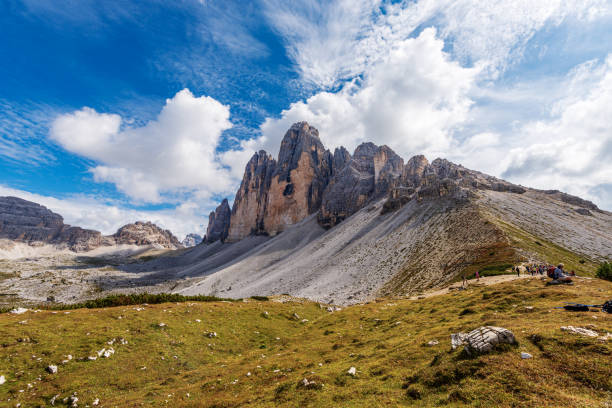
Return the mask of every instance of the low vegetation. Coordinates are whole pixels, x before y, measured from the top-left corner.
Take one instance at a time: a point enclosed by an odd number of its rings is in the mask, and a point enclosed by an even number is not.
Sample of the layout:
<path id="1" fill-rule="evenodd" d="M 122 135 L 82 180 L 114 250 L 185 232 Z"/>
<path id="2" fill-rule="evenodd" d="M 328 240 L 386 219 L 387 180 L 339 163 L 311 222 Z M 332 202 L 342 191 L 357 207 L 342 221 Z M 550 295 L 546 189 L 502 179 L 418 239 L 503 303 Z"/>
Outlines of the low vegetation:
<path id="1" fill-rule="evenodd" d="M 612 281 L 612 263 L 610 263 L 606 261 L 601 264 L 598 268 L 596 272 L 596 276 L 601 279 Z"/>
<path id="2" fill-rule="evenodd" d="M 165 297 L 170 303 L 154 304 L 159 298 L 141 298 L 143 304 L 91 309 L 0 314 L 0 375 L 6 376 L 6 383 L 0 386 L 0 406 L 45 406 L 58 394 L 56 406 L 64 406 L 62 400 L 76 392 L 82 407 L 98 398 L 101 406 L 274 407 L 278 406 L 355 407 L 467 405 L 484 406 L 541 406 L 574 407 L 603 406 L 612 399 L 612 343 L 561 331 L 560 326 L 594 327 L 599 333 L 612 332 L 612 316 L 601 312 L 577 313 L 554 308 L 566 301 L 599 304 L 611 296 L 612 283 L 597 279 L 579 279 L 574 286 L 545 287 L 542 280 L 529 278 L 490 287 L 471 285 L 468 290 L 421 300 L 382 300 L 331 312 L 313 302 L 297 300 L 280 304 L 276 299 L 207 302 Z M 513 330 L 519 344 L 471 359 L 450 348 L 450 333 L 468 331 L 482 325 L 497 325 Z M 115 353 L 108 357 L 87 361 L 112 340 Z M 44 371 L 51 364 L 59 366 L 56 375 Z M 534 358 L 522 360 L 519 352 L 529 352 Z M 347 373 L 352 366 L 357 375 Z"/>

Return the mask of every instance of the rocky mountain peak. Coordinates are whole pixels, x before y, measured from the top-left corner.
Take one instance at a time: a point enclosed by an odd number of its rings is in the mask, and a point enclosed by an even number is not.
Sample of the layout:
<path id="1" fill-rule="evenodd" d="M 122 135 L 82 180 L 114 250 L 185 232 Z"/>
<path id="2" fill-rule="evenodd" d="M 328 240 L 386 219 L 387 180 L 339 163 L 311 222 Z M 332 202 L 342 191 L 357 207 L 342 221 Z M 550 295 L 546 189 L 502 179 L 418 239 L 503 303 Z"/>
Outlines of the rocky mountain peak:
<path id="1" fill-rule="evenodd" d="M 168 230 L 164 230 L 151 222 L 136 221 L 138 222 L 122 226 L 112 237 L 115 239 L 116 244 L 139 245 L 157 245 L 165 248 L 172 249 L 181 248 L 182 246 L 178 239 Z"/>
<path id="2" fill-rule="evenodd" d="M 346 164 L 351 160 L 351 156 L 347 149 L 342 146 L 334 150 L 333 159 L 332 173 L 335 174 L 342 170 Z"/>
<path id="3" fill-rule="evenodd" d="M 230 225 L 228 236 L 228 241 L 237 241 L 251 234 L 264 234 L 265 230 L 263 222 L 268 201 L 268 195 L 273 174 L 276 168 L 276 162 L 271 155 L 261 149 L 259 152 L 255 153 L 246 165 L 244 175 L 240 186 L 236 194 L 234 201 L 230 219 Z"/>
<path id="4" fill-rule="evenodd" d="M 286 133 L 281 144 L 276 169 L 272 177 L 264 221 L 266 232 L 273 235 L 281 231 L 288 225 L 293 224 L 319 210 L 323 192 L 331 178 L 333 163 L 333 158 L 330 152 L 324 147 L 319 138 L 317 129 L 304 122 L 300 122 L 293 125 Z"/>
<path id="5" fill-rule="evenodd" d="M 195 233 L 188 233 L 181 243 L 185 248 L 193 247 L 200 244 L 204 238 L 200 235 Z"/>
<path id="6" fill-rule="evenodd" d="M 223 243 L 228 236 L 229 232 L 231 217 L 231 212 L 227 198 L 223 200 L 220 205 L 214 211 L 210 213 L 208 227 L 206 233 L 206 242 L 211 243 L 219 240 Z"/>

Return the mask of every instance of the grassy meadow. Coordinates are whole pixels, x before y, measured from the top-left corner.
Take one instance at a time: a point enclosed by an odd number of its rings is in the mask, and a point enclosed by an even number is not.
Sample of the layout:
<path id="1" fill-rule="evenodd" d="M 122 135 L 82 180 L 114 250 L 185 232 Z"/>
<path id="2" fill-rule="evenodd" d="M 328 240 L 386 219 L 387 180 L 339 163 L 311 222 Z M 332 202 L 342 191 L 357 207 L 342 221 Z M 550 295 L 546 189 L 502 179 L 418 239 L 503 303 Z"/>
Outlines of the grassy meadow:
<path id="1" fill-rule="evenodd" d="M 166 303 L 99 308 L 0 314 L 0 372 L 7 380 L 0 388 L 0 406 L 47 407 L 55 395 L 55 406 L 66 406 L 64 399 L 76 394 L 79 406 L 92 406 L 96 398 L 103 407 L 387 407 L 391 406 L 612 407 L 612 338 L 606 341 L 562 331 L 559 327 L 569 325 L 591 328 L 601 333 L 612 332 L 612 315 L 599 312 L 569 312 L 553 308 L 566 301 L 597 303 L 612 298 L 612 282 L 595 279 L 579 279 L 574 286 L 546 287 L 540 279 L 524 279 L 501 285 L 485 286 L 471 285 L 467 290 L 420 300 L 384 299 L 331 312 L 317 303 L 290 298 L 261 300 Z M 503 326 L 513 331 L 519 343 L 476 358 L 468 358 L 459 350 L 450 350 L 450 333 L 468 331 L 483 325 Z M 97 352 L 112 347 L 115 352 L 106 359 Z M 51 363 L 59 368 L 54 375 L 45 370 Z M 529 352 L 534 358 L 522 360 L 520 352 Z M 356 368 L 356 375 L 347 374 L 351 366 Z"/>

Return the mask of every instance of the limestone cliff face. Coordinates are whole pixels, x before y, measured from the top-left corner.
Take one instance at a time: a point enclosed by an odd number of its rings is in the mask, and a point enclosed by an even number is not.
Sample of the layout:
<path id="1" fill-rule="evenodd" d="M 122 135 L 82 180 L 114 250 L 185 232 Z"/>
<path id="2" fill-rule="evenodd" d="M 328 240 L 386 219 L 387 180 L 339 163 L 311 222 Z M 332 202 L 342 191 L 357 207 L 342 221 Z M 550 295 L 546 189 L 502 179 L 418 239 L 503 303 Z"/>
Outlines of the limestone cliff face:
<path id="1" fill-rule="evenodd" d="M 342 146 L 335 149 L 333 156 L 333 162 L 332 175 L 338 174 L 351 159 L 351 156 L 347 149 Z"/>
<path id="2" fill-rule="evenodd" d="M 416 155 L 409 159 L 405 166 L 403 171 L 401 180 L 402 184 L 413 187 L 419 185 L 421 180 L 425 175 L 426 170 L 429 169 L 429 163 L 424 155 Z"/>
<path id="3" fill-rule="evenodd" d="M 276 168 L 276 161 L 265 151 L 261 150 L 253 155 L 246 166 L 244 175 L 239 189 L 235 197 L 231 214 L 230 225 L 227 241 L 237 241 L 251 234 L 265 234 L 264 222 L 264 218 L 268 201 L 268 195 L 273 174 Z"/>
<path id="4" fill-rule="evenodd" d="M 98 231 L 84 229 L 64 224 L 62 216 L 51 211 L 42 205 L 15 197 L 0 197 L 0 238 L 29 243 L 39 242 L 52 244 L 78 251 L 83 251 L 93 249 L 106 243 L 105 237 Z"/>
<path id="5" fill-rule="evenodd" d="M 424 156 L 414 156 L 407 162 L 399 182 L 390 189 L 388 201 L 384 205 L 383 212 L 392 211 L 399 208 L 414 199 L 418 201 L 442 198 L 449 198 L 458 202 L 464 202 L 470 198 L 475 197 L 476 190 L 491 190 L 521 194 L 527 191 L 525 188 L 467 168 L 444 159 L 437 158 L 430 165 Z"/>
<path id="6" fill-rule="evenodd" d="M 219 240 L 223 243 L 228 236 L 230 226 L 231 212 L 227 199 L 224 199 L 220 205 L 214 210 L 216 211 L 210 213 L 208 226 L 206 234 L 206 242 L 211 243 Z"/>
<path id="7" fill-rule="evenodd" d="M 374 165 L 375 197 L 376 196 L 387 194 L 391 188 L 397 185 L 404 170 L 404 164 L 403 159 L 387 146 L 383 145 L 377 149 L 373 157 Z"/>
<path id="8" fill-rule="evenodd" d="M 386 146 L 378 146 L 369 142 L 358 146 L 349 162 L 334 176 L 324 194 L 319 219 L 320 224 L 326 227 L 332 227 L 360 209 L 370 200 L 374 197 L 385 195 L 397 184 L 404 170 L 403 160 L 391 149 Z"/>
<path id="9" fill-rule="evenodd" d="M 268 234 L 273 235 L 284 230 L 289 225 L 295 224 L 311 214 L 319 210 L 324 190 L 327 186 L 332 175 L 333 157 L 320 141 L 317 129 L 304 122 L 300 122 L 293 125 L 286 133 L 281 144 L 278 161 L 271 180 L 264 220 L 264 229 Z"/>

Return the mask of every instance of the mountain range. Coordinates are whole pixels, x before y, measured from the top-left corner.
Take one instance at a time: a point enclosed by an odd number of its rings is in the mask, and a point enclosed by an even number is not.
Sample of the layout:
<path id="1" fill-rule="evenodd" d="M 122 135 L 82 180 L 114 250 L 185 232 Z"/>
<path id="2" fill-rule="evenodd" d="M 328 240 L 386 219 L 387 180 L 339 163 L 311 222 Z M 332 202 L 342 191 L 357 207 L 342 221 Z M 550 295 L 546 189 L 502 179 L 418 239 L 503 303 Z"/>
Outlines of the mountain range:
<path id="1" fill-rule="evenodd" d="M 227 198 L 211 213 L 204 243 L 179 256 L 160 259 L 135 267 L 155 282 L 173 282 L 172 289 L 187 294 L 213 294 L 232 297 L 285 293 L 329 302 L 348 303 L 366 300 L 379 295 L 414 294 L 429 288 L 443 285 L 478 270 L 503 270 L 523 261 L 555 263 L 561 261 L 580 273 L 591 270 L 597 262 L 612 258 L 612 214 L 599 208 L 591 202 L 556 190 L 538 190 L 514 184 L 439 158 L 430 162 L 420 154 L 405 161 L 389 147 L 364 142 L 351 154 L 341 147 L 332 152 L 325 148 L 316 129 L 304 121 L 293 125 L 283 137 L 277 160 L 265 151 L 256 152 L 246 165 L 244 175 L 230 210 Z"/>

